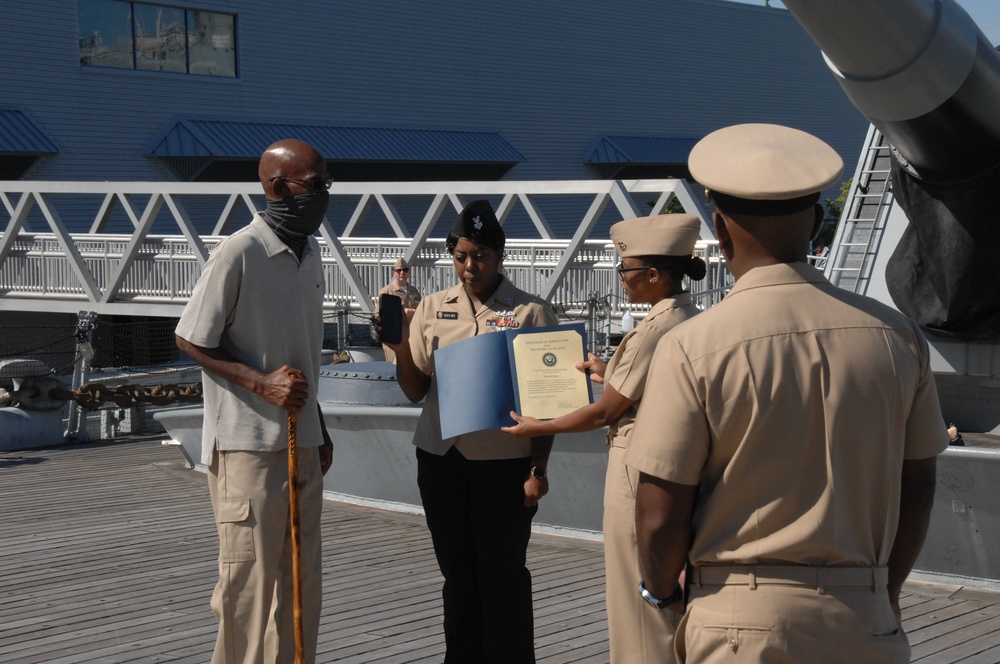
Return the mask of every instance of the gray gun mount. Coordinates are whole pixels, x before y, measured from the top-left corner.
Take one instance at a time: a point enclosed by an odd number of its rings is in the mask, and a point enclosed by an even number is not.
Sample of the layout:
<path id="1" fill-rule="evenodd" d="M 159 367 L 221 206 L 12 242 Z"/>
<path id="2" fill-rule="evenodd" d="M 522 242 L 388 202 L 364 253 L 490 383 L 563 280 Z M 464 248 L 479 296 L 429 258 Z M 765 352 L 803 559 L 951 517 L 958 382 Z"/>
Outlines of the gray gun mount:
<path id="1" fill-rule="evenodd" d="M 889 293 L 897 307 L 931 332 L 968 340 L 1000 340 L 1000 208 L 997 201 L 1000 178 L 1000 55 L 964 10 L 951 0 L 785 0 L 785 5 L 822 50 L 830 68 L 854 105 L 881 131 L 893 148 L 892 182 L 897 200 L 910 222 L 885 271 Z"/>

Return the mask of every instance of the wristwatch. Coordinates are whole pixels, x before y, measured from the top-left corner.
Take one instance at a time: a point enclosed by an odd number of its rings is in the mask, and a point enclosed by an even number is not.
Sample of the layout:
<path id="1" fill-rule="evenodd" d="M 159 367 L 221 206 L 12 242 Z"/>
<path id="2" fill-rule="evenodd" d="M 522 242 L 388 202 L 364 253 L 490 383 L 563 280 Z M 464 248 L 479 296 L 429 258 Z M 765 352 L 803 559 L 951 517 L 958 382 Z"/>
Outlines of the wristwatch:
<path id="1" fill-rule="evenodd" d="M 664 609 L 682 599 L 683 595 L 683 587 L 678 584 L 674 591 L 666 598 L 662 599 L 657 598 L 646 589 L 643 580 L 639 585 L 639 593 L 645 601 L 655 608 L 660 609 Z"/>
<path id="2" fill-rule="evenodd" d="M 546 474 L 546 469 L 544 466 L 540 466 L 536 465 L 530 469 L 530 475 L 538 479 L 545 478 Z"/>

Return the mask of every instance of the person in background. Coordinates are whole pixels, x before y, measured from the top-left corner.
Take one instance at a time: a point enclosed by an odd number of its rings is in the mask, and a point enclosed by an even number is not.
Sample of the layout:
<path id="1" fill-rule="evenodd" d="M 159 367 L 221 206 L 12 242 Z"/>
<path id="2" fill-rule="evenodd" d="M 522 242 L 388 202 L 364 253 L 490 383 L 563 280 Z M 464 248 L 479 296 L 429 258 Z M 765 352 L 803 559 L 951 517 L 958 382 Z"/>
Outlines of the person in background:
<path id="1" fill-rule="evenodd" d="M 684 583 L 688 588 L 687 609 L 678 627 L 674 650 L 680 662 L 909 662 L 910 650 L 901 622 L 898 596 L 926 535 L 934 493 L 936 457 L 948 444 L 930 365 L 928 345 L 917 325 L 894 309 L 835 287 L 807 262 L 808 245 L 823 223 L 819 194 L 839 180 L 844 163 L 830 146 L 805 132 L 777 125 L 750 124 L 719 129 L 702 139 L 689 154 L 691 175 L 708 189 L 717 208 L 713 215 L 719 246 L 736 281 L 725 300 L 667 334 L 658 346 L 624 462 L 640 473 L 636 502 L 636 523 L 642 579 L 636 591 L 662 610 L 681 610 Z"/>
<path id="2" fill-rule="evenodd" d="M 422 297 L 416 286 L 409 284 L 411 268 L 405 259 L 400 258 L 395 261 L 392 269 L 393 277 L 392 281 L 380 290 L 376 298 L 376 316 L 379 316 L 381 295 L 386 294 L 401 297 L 405 318 L 411 318 Z M 383 344 L 386 360 L 391 362 L 395 361 L 395 353 L 387 345 Z"/>
<path id="3" fill-rule="evenodd" d="M 529 664 L 535 661 L 531 577 L 525 561 L 532 520 L 541 497 L 547 493 L 549 480 L 545 472 L 553 436 L 521 440 L 495 429 L 442 439 L 435 373 L 435 350 L 479 334 L 508 329 L 556 325 L 557 319 L 548 303 L 515 287 L 502 273 L 505 235 L 488 200 L 470 202 L 459 215 L 446 240 L 459 284 L 423 298 L 409 322 L 405 315 L 402 342 L 391 346 L 396 355 L 398 383 L 413 403 L 427 397 L 414 436 L 418 469 L 418 485 L 438 564 L 444 578 L 443 597 L 446 664 Z M 477 381 L 475 365 L 461 368 L 469 375 L 469 389 L 491 391 L 494 387 Z"/>
<path id="4" fill-rule="evenodd" d="M 606 599 L 612 664 L 640 664 L 672 661 L 674 622 L 672 615 L 649 607 L 634 590 L 640 576 L 634 526 L 634 501 L 638 475 L 626 467 L 623 460 L 638 406 L 643 396 L 653 352 L 660 338 L 670 329 L 700 312 L 683 286 L 684 275 L 698 281 L 706 275 L 705 261 L 692 255 L 700 230 L 699 218 L 685 214 L 667 214 L 623 221 L 611 226 L 611 238 L 620 259 L 618 275 L 630 303 L 653 305 L 645 318 L 624 337 L 607 365 L 593 354 L 577 367 L 590 370 L 593 381 L 605 384 L 603 394 L 595 403 L 558 418 L 544 421 L 511 413 L 517 424 L 500 430 L 521 437 L 588 431 L 609 425 L 607 440 L 609 455 L 605 487 L 603 527 L 606 570 Z"/>
<path id="5" fill-rule="evenodd" d="M 254 216 L 251 224 L 223 240 L 213 251 L 175 329 L 178 348 L 203 366 L 205 412 L 201 462 L 208 467 L 208 483 L 219 536 L 219 579 L 210 603 L 219 625 L 212 664 L 291 662 L 295 655 L 287 434 L 288 413 L 297 413 L 297 431 L 303 621 L 306 661 L 314 663 L 321 610 L 321 541 L 322 479 L 332 463 L 333 446 L 316 401 L 323 333 L 322 311 L 324 282 L 317 242 L 312 236 L 322 223 L 329 199 L 330 184 L 324 160 L 311 145 L 297 140 L 282 140 L 271 145 L 260 158 L 259 175 L 268 207 Z"/>

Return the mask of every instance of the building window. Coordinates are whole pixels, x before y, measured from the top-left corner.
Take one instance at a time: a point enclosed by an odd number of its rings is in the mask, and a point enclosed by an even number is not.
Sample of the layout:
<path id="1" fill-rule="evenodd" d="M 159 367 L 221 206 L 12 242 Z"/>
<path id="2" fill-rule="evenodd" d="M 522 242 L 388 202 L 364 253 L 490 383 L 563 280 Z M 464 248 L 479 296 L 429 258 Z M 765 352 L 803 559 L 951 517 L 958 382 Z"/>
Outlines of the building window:
<path id="1" fill-rule="evenodd" d="M 80 62 L 84 65 L 229 77 L 236 77 L 235 15 L 121 0 L 79 0 Z"/>
<path id="2" fill-rule="evenodd" d="M 187 45 L 184 10 L 155 5 L 134 4 L 133 8 L 135 56 L 136 67 L 142 70 L 163 71 L 187 73 Z"/>
<path id="3" fill-rule="evenodd" d="M 131 3 L 117 0 L 79 0 L 80 56 L 82 64 L 134 69 Z"/>
<path id="4" fill-rule="evenodd" d="M 234 15 L 205 11 L 189 10 L 186 12 L 187 20 L 189 59 L 189 73 L 232 77 L 236 77 L 236 36 Z"/>

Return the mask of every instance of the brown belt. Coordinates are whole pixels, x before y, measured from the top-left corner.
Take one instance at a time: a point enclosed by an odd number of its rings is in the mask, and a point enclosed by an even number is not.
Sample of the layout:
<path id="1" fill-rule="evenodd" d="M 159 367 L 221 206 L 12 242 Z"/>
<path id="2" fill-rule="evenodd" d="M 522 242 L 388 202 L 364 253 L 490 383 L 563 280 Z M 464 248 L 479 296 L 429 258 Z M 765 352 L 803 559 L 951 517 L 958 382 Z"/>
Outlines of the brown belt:
<path id="1" fill-rule="evenodd" d="M 812 587 L 821 590 L 828 587 L 869 587 L 875 592 L 888 584 L 888 567 L 822 567 L 800 566 L 743 565 L 727 566 L 695 566 L 690 572 L 690 583 L 693 587 L 710 586 L 746 585 L 753 589 L 760 585 L 787 585 Z"/>

